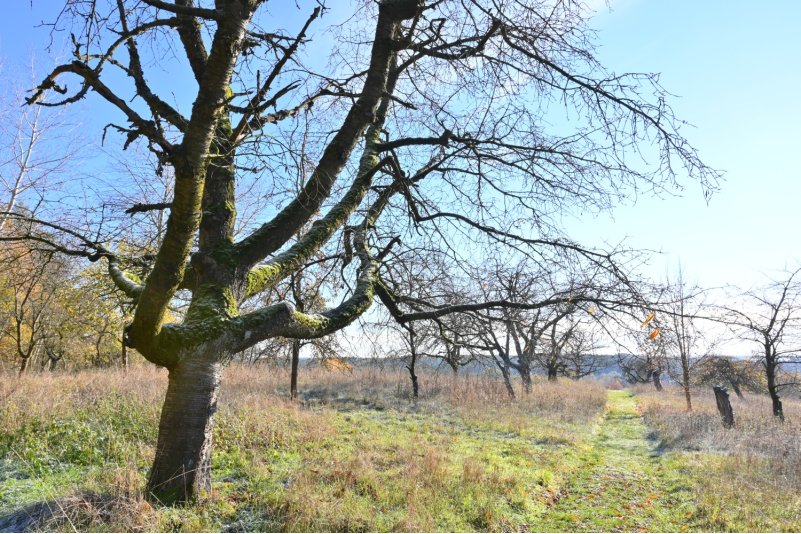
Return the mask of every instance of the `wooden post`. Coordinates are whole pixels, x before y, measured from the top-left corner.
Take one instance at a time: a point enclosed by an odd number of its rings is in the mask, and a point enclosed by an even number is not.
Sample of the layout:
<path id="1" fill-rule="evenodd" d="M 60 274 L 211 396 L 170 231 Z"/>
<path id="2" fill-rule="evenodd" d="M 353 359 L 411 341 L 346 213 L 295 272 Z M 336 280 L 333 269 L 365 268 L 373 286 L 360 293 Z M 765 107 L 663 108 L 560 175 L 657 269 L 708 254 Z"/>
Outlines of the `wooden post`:
<path id="1" fill-rule="evenodd" d="M 729 399 L 729 395 L 726 387 L 720 386 L 714 386 L 713 390 L 715 394 L 718 410 L 721 416 L 724 428 L 732 428 L 735 426 L 733 410 Z"/>

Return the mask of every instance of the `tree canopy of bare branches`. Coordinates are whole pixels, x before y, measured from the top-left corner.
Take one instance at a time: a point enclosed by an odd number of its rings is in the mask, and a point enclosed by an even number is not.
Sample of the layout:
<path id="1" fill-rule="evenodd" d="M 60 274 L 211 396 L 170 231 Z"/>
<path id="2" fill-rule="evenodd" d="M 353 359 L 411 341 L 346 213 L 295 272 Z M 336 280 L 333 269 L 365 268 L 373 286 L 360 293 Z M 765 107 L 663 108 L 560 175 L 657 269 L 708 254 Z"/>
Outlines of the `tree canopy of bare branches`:
<path id="1" fill-rule="evenodd" d="M 150 151 L 157 172 L 172 172 L 171 193 L 165 204 L 128 207 L 138 222 L 151 210 L 170 210 L 151 259 L 122 254 L 107 227 L 87 232 L 56 221 L 30 218 L 26 233 L 1 239 L 32 239 L 54 251 L 106 262 L 111 280 L 137 304 L 124 342 L 171 373 L 147 492 L 162 502 L 184 501 L 209 488 L 212 427 L 223 363 L 234 353 L 273 338 L 315 339 L 343 329 L 367 311 L 376 296 L 400 324 L 440 318 L 453 313 L 497 309 L 535 309 L 571 303 L 613 308 L 619 300 L 612 289 L 598 293 L 596 285 L 568 285 L 534 303 L 499 298 L 481 302 L 451 302 L 444 298 L 418 299 L 402 294 L 389 281 L 394 266 L 410 260 L 443 262 L 457 275 L 478 258 L 520 255 L 569 281 L 572 269 L 625 282 L 616 252 L 587 250 L 561 234 L 560 216 L 575 209 L 604 209 L 635 191 L 673 188 L 680 173 L 713 188 L 718 173 L 706 166 L 683 136 L 656 75 L 610 73 L 594 58 L 592 36 L 581 1 L 386 0 L 354 3 L 352 17 L 332 30 L 337 38 L 323 38 L 329 8 L 348 8 L 305 1 L 266 9 L 264 0 L 71 0 L 55 18 L 56 29 L 70 28 L 75 56 L 47 74 L 29 96 L 29 104 L 54 107 L 91 99 L 115 110 L 103 135 Z M 342 280 L 327 309 L 304 312 L 285 299 L 251 304 L 320 256 Z M 237 226 L 237 190 L 258 182 L 272 184 L 268 206 L 246 227 Z M 190 79 L 191 93 L 175 97 L 152 81 L 158 66 Z M 167 312 L 179 296 L 189 305 L 177 318 Z M 130 266 L 147 262 L 146 277 L 135 276 Z M 627 158 L 630 152 L 649 160 L 649 166 Z M 292 11 L 294 17 L 278 16 L 277 9 Z"/>

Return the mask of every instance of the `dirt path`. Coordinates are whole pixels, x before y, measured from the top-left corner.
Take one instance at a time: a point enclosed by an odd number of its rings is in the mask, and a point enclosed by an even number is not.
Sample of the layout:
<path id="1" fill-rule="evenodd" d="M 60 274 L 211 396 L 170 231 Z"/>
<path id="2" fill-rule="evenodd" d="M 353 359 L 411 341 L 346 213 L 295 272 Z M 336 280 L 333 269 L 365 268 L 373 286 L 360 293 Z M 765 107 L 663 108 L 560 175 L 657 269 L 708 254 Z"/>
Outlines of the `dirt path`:
<path id="1" fill-rule="evenodd" d="M 599 427 L 591 449 L 582 457 L 583 463 L 565 489 L 565 493 L 551 509 L 538 529 L 549 531 L 628 531 L 671 532 L 693 530 L 695 508 L 689 487 L 670 466 L 669 462 L 655 450 L 656 444 L 648 438 L 649 431 L 636 411 L 636 403 L 630 392 L 609 390 L 605 416 Z"/>

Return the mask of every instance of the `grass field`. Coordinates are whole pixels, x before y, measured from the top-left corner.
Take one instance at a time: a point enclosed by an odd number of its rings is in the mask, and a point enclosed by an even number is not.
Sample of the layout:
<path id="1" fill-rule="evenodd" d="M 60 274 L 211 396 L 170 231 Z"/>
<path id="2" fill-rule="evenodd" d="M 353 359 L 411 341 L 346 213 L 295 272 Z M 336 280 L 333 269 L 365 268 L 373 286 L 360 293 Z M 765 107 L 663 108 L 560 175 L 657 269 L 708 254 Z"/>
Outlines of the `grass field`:
<path id="1" fill-rule="evenodd" d="M 693 413 L 688 414 L 685 410 L 683 393 L 676 388 L 668 388 L 661 394 L 644 387 L 638 390 L 637 398 L 646 421 L 659 435 L 663 449 L 673 458 L 677 471 L 693 483 L 693 499 L 705 520 L 705 530 L 730 531 L 801 532 L 801 402 L 783 399 L 787 421 L 783 424 L 773 418 L 769 399 L 765 396 L 747 394 L 742 401 L 731 395 L 737 428 L 726 430 L 721 426 L 711 388 L 695 392 Z"/>
<path id="2" fill-rule="evenodd" d="M 35 528 L 66 531 L 567 531 L 798 530 L 798 490 L 788 491 L 761 508 L 766 517 L 757 516 L 759 496 L 746 494 L 778 489 L 762 458 L 741 456 L 741 444 L 714 451 L 692 451 L 694 441 L 713 438 L 696 435 L 688 439 L 684 421 L 712 417 L 708 399 L 700 400 L 697 415 L 680 412 L 677 393 L 610 391 L 593 382 L 537 383 L 532 394 L 510 403 L 500 382 L 488 376 L 455 377 L 442 373 L 422 377 L 422 398 L 415 403 L 408 397 L 408 376 L 394 371 L 356 370 L 353 374 L 303 370 L 300 404 L 286 401 L 288 376 L 278 368 L 231 366 L 226 371 L 214 439 L 214 490 L 198 505 L 172 508 L 149 505 L 141 493 L 153 451 L 159 409 L 167 375 L 152 368 L 136 368 L 127 375 L 112 370 L 2 380 L 0 393 L 0 517 L 33 503 L 45 502 L 54 509 L 51 519 Z M 786 427 L 782 438 L 798 435 L 798 427 Z M 760 430 L 747 430 L 745 409 L 738 408 L 749 437 Z M 720 432 L 710 423 L 709 433 Z"/>

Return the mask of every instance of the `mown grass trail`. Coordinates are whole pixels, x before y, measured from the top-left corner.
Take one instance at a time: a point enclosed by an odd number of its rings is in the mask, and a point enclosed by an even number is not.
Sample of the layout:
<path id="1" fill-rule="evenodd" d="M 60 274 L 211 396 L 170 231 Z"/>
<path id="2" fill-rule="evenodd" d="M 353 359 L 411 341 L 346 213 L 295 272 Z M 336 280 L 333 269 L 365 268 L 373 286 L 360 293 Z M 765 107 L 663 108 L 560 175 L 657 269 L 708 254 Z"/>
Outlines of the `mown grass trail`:
<path id="1" fill-rule="evenodd" d="M 565 486 L 561 498 L 555 503 L 537 528 L 544 531 L 627 531 L 672 532 L 696 529 L 693 496 L 688 481 L 681 477 L 668 459 L 659 454 L 653 441 L 648 438 L 649 432 L 636 410 L 636 401 L 630 392 L 610 390 L 605 414 L 590 449 L 582 458 L 582 463 L 575 475 Z"/>

